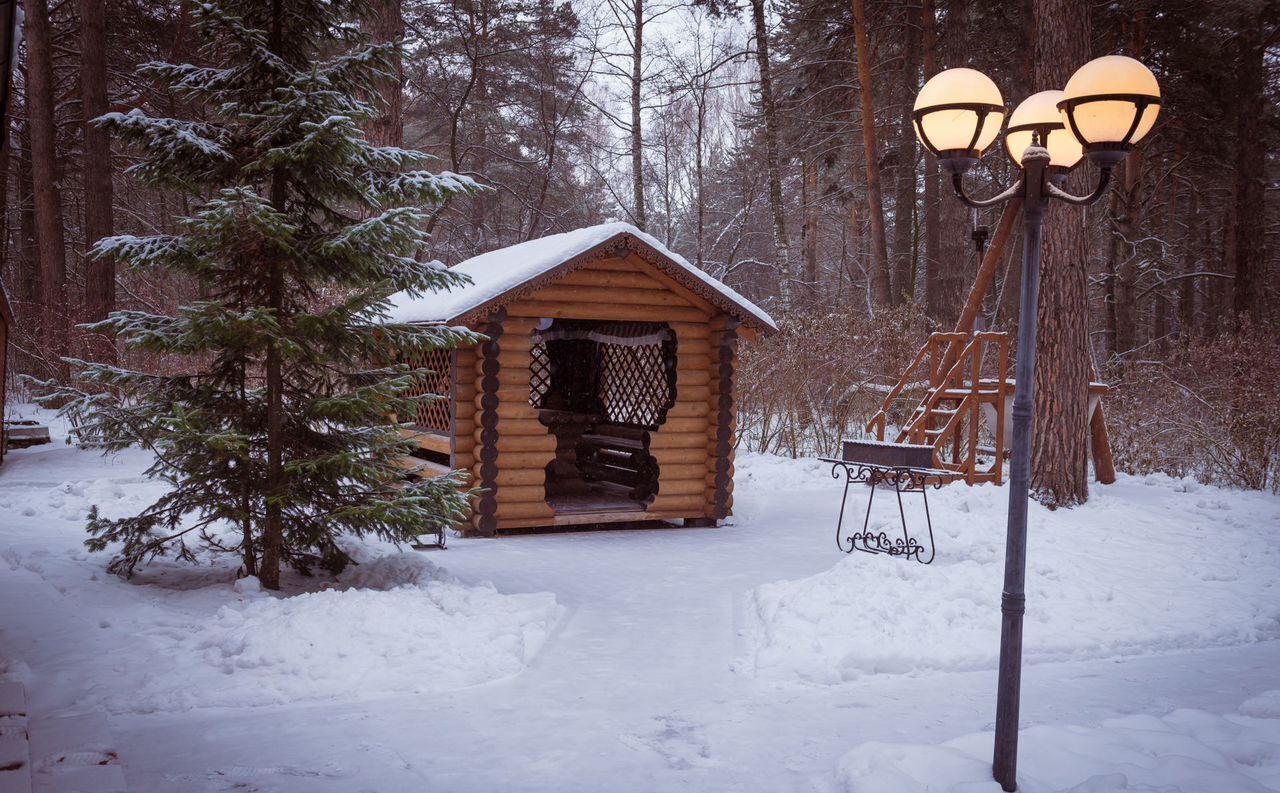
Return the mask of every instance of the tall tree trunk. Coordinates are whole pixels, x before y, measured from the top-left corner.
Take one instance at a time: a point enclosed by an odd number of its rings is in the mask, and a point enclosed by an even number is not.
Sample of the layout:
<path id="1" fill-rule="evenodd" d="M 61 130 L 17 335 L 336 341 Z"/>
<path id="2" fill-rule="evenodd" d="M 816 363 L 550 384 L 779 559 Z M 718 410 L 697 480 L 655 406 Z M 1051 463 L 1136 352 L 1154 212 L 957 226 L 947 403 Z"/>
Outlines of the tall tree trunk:
<path id="1" fill-rule="evenodd" d="M 41 281 L 43 355 L 46 359 L 46 375 L 65 381 L 70 370 L 60 359 L 68 354 L 69 336 L 66 287 L 66 260 L 61 198 L 57 169 L 57 154 L 55 146 L 54 93 L 49 12 L 46 0 L 24 0 L 26 41 L 28 62 L 26 94 L 30 124 L 35 228 L 39 254 Z"/>
<path id="2" fill-rule="evenodd" d="M 643 171 L 643 143 L 641 123 L 643 64 L 644 0 L 633 0 L 634 21 L 631 86 L 631 153 L 633 206 L 632 215 L 634 224 L 641 230 L 646 230 L 647 225 Z"/>
<path id="3" fill-rule="evenodd" d="M 1104 285 L 1104 351 L 1108 361 L 1115 359 L 1118 352 L 1118 296 L 1117 283 L 1119 276 L 1119 268 L 1123 247 L 1117 219 L 1122 215 L 1123 202 L 1119 191 L 1113 189 L 1110 196 L 1106 201 L 1111 220 L 1108 225 L 1106 269 Z"/>
<path id="4" fill-rule="evenodd" d="M 1222 324 L 1223 315 L 1230 312 L 1232 302 L 1227 279 L 1214 278 L 1212 283 L 1208 285 L 1205 310 L 1203 314 L 1204 334 L 1205 338 L 1215 338 L 1231 326 Z M 1213 269 L 1224 274 L 1233 266 L 1236 256 L 1235 192 L 1240 187 L 1237 181 L 1233 187 L 1232 197 L 1227 207 L 1223 212 L 1217 226 L 1221 241 L 1219 250 L 1221 255 L 1219 262 Z M 1210 253 L 1208 243 L 1206 239 L 1206 256 Z"/>
<path id="5" fill-rule="evenodd" d="M 1237 54 L 1235 68 L 1235 83 L 1239 92 L 1235 103 L 1237 140 L 1235 170 L 1236 187 L 1234 221 L 1234 273 L 1232 309 L 1234 325 L 1247 318 L 1259 318 L 1266 254 L 1265 249 L 1266 219 L 1264 198 L 1267 148 L 1263 125 L 1266 114 L 1266 76 L 1264 35 L 1274 27 L 1277 3 L 1264 1 L 1259 17 L 1241 26 L 1236 35 Z"/>
<path id="6" fill-rule="evenodd" d="M 403 93 L 404 73 L 402 56 L 398 51 L 394 59 L 394 72 L 392 76 L 378 82 L 377 89 L 379 104 L 377 116 L 368 123 L 367 130 L 368 139 L 376 146 L 403 146 Z M 363 23 L 372 42 L 382 44 L 401 41 L 406 33 L 403 19 L 400 0 L 376 0 L 372 6 L 370 15 Z M 82 2 L 101 2 L 101 0 L 82 0 Z"/>
<path id="7" fill-rule="evenodd" d="M 33 375 L 42 372 L 40 363 L 31 355 L 35 342 L 43 337 L 43 301 L 41 288 L 39 248 L 36 235 L 34 186 L 30 147 L 30 123 L 28 119 L 18 127 L 18 150 L 10 149 L 18 161 L 16 193 L 19 222 L 18 256 L 16 293 L 19 312 L 17 324 L 24 343 L 18 359 L 14 364 L 15 371 Z"/>
<path id="8" fill-rule="evenodd" d="M 909 3 L 904 3 L 902 33 L 904 51 L 900 68 L 901 113 L 897 142 L 896 194 L 894 202 L 894 241 L 891 274 L 891 302 L 896 305 L 910 301 L 914 297 L 915 286 L 913 276 L 915 253 L 916 166 L 918 146 L 915 138 L 911 111 L 916 93 L 919 88 L 919 8 Z"/>
<path id="9" fill-rule="evenodd" d="M 1199 192 L 1193 188 L 1190 192 L 1190 201 L 1186 216 L 1182 271 L 1178 291 L 1178 324 L 1179 334 L 1185 339 L 1191 337 L 1194 331 L 1195 313 L 1195 279 L 1190 275 L 1196 271 L 1196 252 L 1199 241 L 1198 227 L 1199 221 Z"/>
<path id="10" fill-rule="evenodd" d="M 1114 286 L 1114 325 L 1115 341 L 1114 354 L 1123 357 L 1136 347 L 1135 293 L 1139 259 L 1135 231 L 1138 227 L 1138 215 L 1141 210 L 1140 193 L 1142 180 L 1141 173 L 1144 161 L 1140 150 L 1134 150 L 1123 164 L 1123 193 L 1120 199 L 1120 210 L 1114 221 L 1115 269 L 1113 278 Z"/>
<path id="11" fill-rule="evenodd" d="M 938 164 L 935 157 L 925 156 L 924 161 L 924 194 L 923 219 L 924 285 L 926 314 L 937 321 L 944 312 L 940 261 L 941 255 L 940 185 Z M 936 11 L 933 0 L 922 0 L 922 45 L 924 78 L 929 80 L 937 71 Z"/>
<path id="12" fill-rule="evenodd" d="M 1132 151 L 1123 164 L 1123 186 L 1122 207 L 1115 220 L 1119 256 L 1114 275 L 1115 344 L 1114 355 L 1124 357 L 1138 346 L 1135 295 L 1139 273 L 1138 230 L 1141 226 L 1141 193 L 1145 160 L 1141 148 Z M 1123 32 L 1128 42 L 1128 55 L 1139 59 L 1143 52 L 1147 27 L 1145 10 L 1138 10 L 1130 21 L 1125 22 Z"/>
<path id="13" fill-rule="evenodd" d="M 706 97 L 704 84 L 702 93 L 698 96 L 695 135 L 695 173 L 696 205 L 696 264 L 699 269 L 705 269 L 705 227 L 706 213 L 705 190 L 705 163 L 704 140 L 706 125 Z"/>
<path id="14" fill-rule="evenodd" d="M 891 303 L 891 292 L 879 162 L 876 144 L 873 86 L 871 76 L 870 57 L 864 0 L 851 0 L 855 38 L 856 58 L 859 84 L 863 153 L 867 182 L 867 196 L 871 244 L 869 263 L 872 302 L 879 307 Z"/>
<path id="15" fill-rule="evenodd" d="M 88 256 L 88 252 L 97 241 L 113 234 L 113 175 L 109 134 L 91 122 L 108 111 L 105 0 L 80 0 L 81 32 L 81 55 L 80 74 L 83 130 L 84 234 L 86 249 L 85 276 L 85 317 L 88 322 L 102 321 L 115 307 L 115 262 L 109 258 Z M 91 342 L 96 359 L 108 362 L 116 361 L 116 348 L 113 338 L 96 334 Z"/>
<path id="16" fill-rule="evenodd" d="M 1045 221 L 1040 297 L 1038 312 L 1037 366 L 1035 389 L 1036 422 L 1032 485 L 1037 499 L 1050 506 L 1069 506 L 1084 502 L 1088 495 L 1087 467 L 1088 441 L 1086 406 L 1092 369 L 1089 353 L 1086 239 L 1082 210 L 1060 204 L 1049 209 Z M 1037 86 L 1063 86 L 1075 69 L 1089 59 L 1089 6 L 1082 0 L 1041 0 L 1033 6 L 1036 30 L 1035 77 Z"/>
<path id="17" fill-rule="evenodd" d="M 284 408 L 283 399 L 284 381 L 282 355 L 277 342 L 270 339 L 267 344 L 264 369 L 266 397 L 266 477 L 267 493 L 264 516 L 260 578 L 263 587 L 278 591 L 280 584 L 280 566 L 283 558 L 284 526 L 283 501 L 285 494 L 284 459 Z M 284 269 L 281 261 L 269 261 L 268 306 L 278 323 L 284 324 Z M 284 212 L 288 193 L 287 176 L 283 168 L 277 166 L 272 173 L 269 200 L 277 212 Z M 282 49 L 284 17 L 281 0 L 272 0 L 272 25 L 268 45 L 273 53 L 279 54 Z"/>
<path id="18" fill-rule="evenodd" d="M 783 203 L 778 147 L 778 121 L 770 68 L 770 59 L 764 0 L 751 0 L 755 35 L 761 111 L 764 119 L 766 164 L 772 219 L 775 256 L 780 288 L 780 297 L 784 310 L 790 307 L 792 302 L 792 273 L 789 258 L 789 242 L 785 220 L 785 207 Z"/>
<path id="19" fill-rule="evenodd" d="M 1177 215 L 1181 182 L 1174 178 L 1170 187 L 1168 198 L 1161 210 L 1157 235 L 1164 243 L 1156 255 L 1162 264 L 1157 275 L 1165 282 L 1155 287 L 1153 294 L 1153 311 L 1150 340 L 1161 358 L 1166 357 L 1169 350 L 1170 290 L 1168 280 L 1171 276 L 1171 258 L 1163 255 L 1175 237 L 1174 226 Z"/>
<path id="20" fill-rule="evenodd" d="M 805 157 L 803 163 L 803 194 L 802 198 L 804 218 L 802 246 L 804 265 L 804 278 L 810 292 L 816 298 L 821 298 L 821 290 L 817 251 L 819 172 L 817 155 L 810 151 Z"/>

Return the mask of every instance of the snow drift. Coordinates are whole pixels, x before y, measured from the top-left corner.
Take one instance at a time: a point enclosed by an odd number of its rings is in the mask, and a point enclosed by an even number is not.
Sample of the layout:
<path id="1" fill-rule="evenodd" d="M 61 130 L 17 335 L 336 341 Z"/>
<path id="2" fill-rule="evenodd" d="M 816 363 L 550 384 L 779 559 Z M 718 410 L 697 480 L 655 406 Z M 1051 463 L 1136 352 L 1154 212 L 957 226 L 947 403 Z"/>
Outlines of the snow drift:
<path id="1" fill-rule="evenodd" d="M 1025 655 L 1027 662 L 1102 657 L 1254 642 L 1280 636 L 1280 599 L 1257 595 L 1273 589 L 1276 564 L 1280 557 L 1280 514 L 1275 499 L 1259 493 L 1233 492 L 1159 475 L 1122 478 L 1117 485 L 1094 488 L 1087 505 L 1053 512 L 1032 503 L 1029 518 Z M 759 586 L 750 594 L 745 635 L 749 650 L 736 669 L 765 678 L 831 685 L 867 674 L 995 668 L 997 661 L 1007 490 L 986 486 L 953 486 L 930 495 L 939 556 L 931 566 L 858 552 L 840 559 L 831 569 L 807 578 Z M 897 514 L 891 498 L 881 498 L 872 523 L 897 524 Z M 853 490 L 849 505 L 865 505 L 865 491 Z M 923 530 L 923 513 L 907 515 Z"/>
<path id="2" fill-rule="evenodd" d="M 1280 720 L 1239 715 L 1220 716 L 1197 710 L 1181 709 L 1162 717 L 1139 715 L 1107 720 L 1096 728 L 1039 726 L 1020 732 L 1018 789 L 1024 793 L 1121 793 L 1125 791 L 1271 793 L 1280 789 Z M 841 760 L 837 774 L 843 793 L 998 793 L 1001 789 L 991 778 L 992 732 L 964 736 L 939 745 L 868 743 L 855 748 Z M 1280 699 L 1280 690 L 1265 695 Z"/>
<path id="3" fill-rule="evenodd" d="M 144 680 L 140 692 L 129 692 L 111 704 L 118 710 L 168 710 L 210 706 L 241 707 L 396 693 L 425 693 L 466 687 L 517 674 L 533 658 L 559 617 L 561 610 L 551 593 L 501 594 L 490 584 L 464 584 L 426 560 L 409 553 L 391 555 L 356 567 L 347 578 L 355 586 L 278 598 L 248 589 L 247 598 L 221 606 L 205 623 L 174 626 L 148 636 L 157 655 L 166 660 Z"/>

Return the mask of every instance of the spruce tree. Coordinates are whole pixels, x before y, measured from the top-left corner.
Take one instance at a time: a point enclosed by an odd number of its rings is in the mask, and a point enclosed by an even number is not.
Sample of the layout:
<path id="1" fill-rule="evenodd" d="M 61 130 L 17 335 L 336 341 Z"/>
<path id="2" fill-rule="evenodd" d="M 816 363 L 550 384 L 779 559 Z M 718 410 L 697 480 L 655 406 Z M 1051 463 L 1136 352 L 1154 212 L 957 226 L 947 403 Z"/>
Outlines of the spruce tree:
<path id="1" fill-rule="evenodd" d="M 171 553 L 193 561 L 198 549 L 235 552 L 267 588 L 279 588 L 280 567 L 340 569 L 346 558 L 334 541 L 340 534 L 369 535 L 400 542 L 463 518 L 468 505 L 460 474 L 406 483 L 393 461 L 411 449 L 387 415 L 412 416 L 424 398 L 408 395 L 426 371 L 406 364 L 428 351 L 477 341 L 467 330 L 385 323 L 389 297 L 400 290 L 416 294 L 456 287 L 464 279 L 436 262 L 423 262 L 425 208 L 480 189 L 472 180 L 450 173 L 428 174 L 422 153 L 367 143 L 360 127 L 373 117 L 377 82 L 392 72 L 396 45 L 368 45 L 359 39 L 359 21 L 370 10 L 362 0 L 214 0 L 192 4 L 191 17 L 205 43 L 201 65 L 150 63 L 141 68 L 142 79 L 168 86 L 198 118 L 155 118 L 139 111 L 107 114 L 96 121 L 133 148 L 141 160 L 128 170 L 150 186 L 184 193 L 196 210 L 177 221 L 178 233 L 104 238 L 93 252 L 144 271 L 160 270 L 193 280 L 203 298 L 168 315 L 119 310 L 88 329 L 114 334 L 149 360 L 167 363 L 162 373 L 75 360 L 84 389 L 63 385 L 50 397 L 64 401 L 81 442 L 114 451 L 138 443 L 156 454 L 148 474 L 168 482 L 169 491 L 136 516 L 112 520 L 90 512 L 87 545 L 95 551 L 120 543 L 112 568 L 124 574 L 157 555 Z"/>

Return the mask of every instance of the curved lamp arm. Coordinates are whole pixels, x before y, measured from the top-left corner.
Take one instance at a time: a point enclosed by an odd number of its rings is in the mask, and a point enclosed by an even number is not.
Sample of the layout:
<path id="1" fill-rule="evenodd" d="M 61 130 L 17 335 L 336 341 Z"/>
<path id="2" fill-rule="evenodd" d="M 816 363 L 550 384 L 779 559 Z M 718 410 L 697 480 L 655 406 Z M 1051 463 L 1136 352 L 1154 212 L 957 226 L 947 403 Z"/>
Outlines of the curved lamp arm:
<path id="1" fill-rule="evenodd" d="M 964 204 L 972 208 L 985 208 L 1000 204 L 1023 193 L 1024 180 L 1021 176 L 1013 185 L 995 196 L 985 199 L 975 199 L 968 196 L 964 191 L 962 183 L 962 175 L 957 172 L 952 172 L 952 183 L 955 193 Z"/>
<path id="2" fill-rule="evenodd" d="M 1110 183 L 1112 168 L 1108 166 L 1102 166 L 1099 183 L 1092 193 L 1086 196 L 1075 196 L 1060 189 L 1050 181 L 1046 180 L 1046 192 L 1051 197 L 1069 204 L 1082 206 L 1092 204 L 1102 197 Z"/>

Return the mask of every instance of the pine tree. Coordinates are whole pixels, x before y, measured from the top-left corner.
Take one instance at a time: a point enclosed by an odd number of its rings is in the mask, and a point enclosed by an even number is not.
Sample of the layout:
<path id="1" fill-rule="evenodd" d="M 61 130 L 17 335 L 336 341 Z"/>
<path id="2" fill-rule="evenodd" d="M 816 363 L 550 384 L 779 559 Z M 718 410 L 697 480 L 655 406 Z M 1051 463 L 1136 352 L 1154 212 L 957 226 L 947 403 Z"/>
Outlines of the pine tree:
<path id="1" fill-rule="evenodd" d="M 340 569 L 347 559 L 334 541 L 343 533 L 402 542 L 464 517 L 468 498 L 458 474 L 422 482 L 404 482 L 392 462 L 411 448 L 387 415 L 411 416 L 426 397 L 409 395 L 425 371 L 394 361 L 421 360 L 423 352 L 477 341 L 467 330 L 385 322 L 389 297 L 400 290 L 418 294 L 458 286 L 464 279 L 436 262 L 422 262 L 424 212 L 419 209 L 480 188 L 465 176 L 422 172 L 423 154 L 367 143 L 360 129 L 374 116 L 378 85 L 394 72 L 397 43 L 369 45 L 360 40 L 358 23 L 371 9 L 361 0 L 215 0 L 193 4 L 192 17 L 205 42 L 204 65 L 151 63 L 141 69 L 143 79 L 167 85 L 200 113 L 198 119 L 154 118 L 137 111 L 106 114 L 97 122 L 134 148 L 141 160 L 129 172 L 154 187 L 182 192 L 197 207 L 173 235 L 108 237 L 93 252 L 144 271 L 159 269 L 194 280 L 203 298 L 169 316 L 122 310 L 87 328 L 117 335 L 131 349 L 170 363 L 163 374 L 75 360 L 81 379 L 101 394 L 62 386 L 51 396 L 64 399 L 81 441 L 111 451 L 139 443 L 157 456 L 147 475 L 168 482 L 169 491 L 136 516 L 112 520 L 90 512 L 88 548 L 102 550 L 120 543 L 112 569 L 123 574 L 157 555 L 171 553 L 193 561 L 198 549 L 235 552 L 267 588 L 278 588 L 280 567 Z"/>

